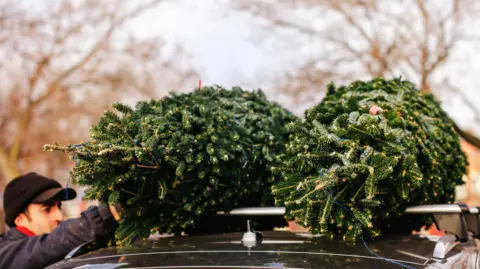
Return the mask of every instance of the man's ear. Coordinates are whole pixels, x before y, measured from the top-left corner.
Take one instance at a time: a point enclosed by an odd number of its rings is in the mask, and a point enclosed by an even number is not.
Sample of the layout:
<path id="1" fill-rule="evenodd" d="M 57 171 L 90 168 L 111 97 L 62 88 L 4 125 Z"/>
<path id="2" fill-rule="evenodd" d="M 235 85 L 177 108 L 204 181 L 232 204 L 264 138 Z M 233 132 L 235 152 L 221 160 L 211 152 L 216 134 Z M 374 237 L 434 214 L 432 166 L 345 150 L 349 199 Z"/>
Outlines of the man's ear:
<path id="1" fill-rule="evenodd" d="M 18 226 L 27 227 L 28 229 L 30 218 L 28 215 L 29 206 L 28 206 L 25 211 L 21 212 L 15 219 L 14 222 L 16 226 Z"/>
<path id="2" fill-rule="evenodd" d="M 16 226 L 20 226 L 24 227 L 25 225 L 24 226 L 26 219 L 26 217 L 24 213 L 20 213 L 15 219 L 14 222 Z"/>

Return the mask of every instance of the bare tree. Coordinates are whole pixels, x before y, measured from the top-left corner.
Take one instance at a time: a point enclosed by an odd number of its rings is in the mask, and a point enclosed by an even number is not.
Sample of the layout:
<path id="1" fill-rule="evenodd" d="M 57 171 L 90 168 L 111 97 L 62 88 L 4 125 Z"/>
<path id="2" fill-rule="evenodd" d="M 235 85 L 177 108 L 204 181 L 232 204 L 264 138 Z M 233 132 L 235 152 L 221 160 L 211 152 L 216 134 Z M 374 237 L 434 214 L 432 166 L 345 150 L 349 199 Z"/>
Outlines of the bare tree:
<path id="1" fill-rule="evenodd" d="M 451 0 L 447 1 L 421 0 L 404 0 L 395 2 L 372 0 L 341 1 L 335 0 L 264 1 L 259 0 L 236 0 L 235 7 L 267 20 L 270 30 L 275 28 L 278 32 L 289 30 L 297 37 L 305 35 L 316 49 L 310 56 L 310 60 L 296 73 L 288 77 L 289 81 L 285 88 L 290 94 L 304 96 L 301 100 L 318 93 L 330 81 L 342 83 L 356 79 L 376 77 L 395 77 L 402 76 L 415 81 L 422 91 L 440 96 L 442 92 L 455 90 L 456 94 L 466 94 L 454 86 L 453 76 L 445 75 L 445 68 L 461 60 L 456 53 L 464 42 L 477 42 L 479 37 L 468 33 L 474 22 L 478 22 L 476 15 L 480 9 L 480 2 L 472 0 Z M 469 142 L 480 148 L 480 139 L 455 126 L 460 134 Z M 467 102 L 472 111 L 478 112 L 474 104 Z"/>
<path id="2" fill-rule="evenodd" d="M 174 57 L 166 57 L 165 45 L 158 39 L 140 40 L 126 30 L 126 23 L 158 4 L 162 0 L 120 1 L 107 0 L 103 1 L 84 0 L 78 1 L 55 1 L 29 2 L 8 0 L 0 4 L 0 55 L 2 59 L 0 70 L 0 131 L 0 188 L 21 171 L 34 167 L 48 172 L 53 175 L 58 168 L 71 166 L 71 162 L 61 154 L 43 153 L 42 144 L 54 142 L 70 143 L 85 139 L 89 128 L 105 109 L 109 108 L 113 102 L 125 98 L 153 97 L 159 94 L 156 85 L 161 83 L 174 89 L 182 88 L 183 83 L 189 82 L 193 85 L 192 79 L 196 72 L 177 64 L 186 58 L 186 54 L 179 49 Z M 39 6 L 31 10 L 27 5 L 33 4 Z"/>

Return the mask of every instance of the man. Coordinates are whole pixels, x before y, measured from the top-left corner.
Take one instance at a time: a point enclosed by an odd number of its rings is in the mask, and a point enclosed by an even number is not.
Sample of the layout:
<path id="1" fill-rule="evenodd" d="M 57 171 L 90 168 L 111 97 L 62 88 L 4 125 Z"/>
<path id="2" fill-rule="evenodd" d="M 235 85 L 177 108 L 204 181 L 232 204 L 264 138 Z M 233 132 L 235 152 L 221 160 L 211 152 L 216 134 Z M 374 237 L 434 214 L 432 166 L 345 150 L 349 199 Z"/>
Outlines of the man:
<path id="1" fill-rule="evenodd" d="M 118 216 L 114 208 L 106 205 L 101 205 L 97 207 L 90 207 L 82 213 L 80 218 L 64 221 L 64 216 L 61 210 L 61 202 L 76 198 L 76 192 L 69 188 L 64 188 L 56 181 L 34 173 L 30 173 L 13 179 L 6 187 L 4 193 L 4 201 L 5 221 L 11 229 L 0 237 L 0 269 L 20 269 L 43 268 L 62 259 L 72 250 L 82 244 L 92 241 L 102 244 L 110 239 L 118 225 Z"/>

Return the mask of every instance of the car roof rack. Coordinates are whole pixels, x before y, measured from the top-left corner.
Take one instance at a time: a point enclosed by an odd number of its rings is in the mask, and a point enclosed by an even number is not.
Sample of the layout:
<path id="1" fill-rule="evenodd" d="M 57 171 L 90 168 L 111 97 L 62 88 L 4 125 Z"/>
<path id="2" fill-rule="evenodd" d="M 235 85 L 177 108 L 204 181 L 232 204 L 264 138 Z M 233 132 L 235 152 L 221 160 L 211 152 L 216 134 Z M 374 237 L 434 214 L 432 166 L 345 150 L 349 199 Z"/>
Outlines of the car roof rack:
<path id="1" fill-rule="evenodd" d="M 243 216 L 283 216 L 285 213 L 285 208 L 283 207 L 248 207 L 244 208 L 237 208 L 227 212 L 223 211 L 220 211 L 215 214 L 219 215 Z"/>
<path id="2" fill-rule="evenodd" d="M 445 204 L 423 205 L 408 207 L 405 212 L 407 214 L 425 214 L 432 215 L 435 223 L 438 229 L 455 235 L 460 242 L 465 242 L 469 241 L 469 232 L 476 238 L 480 236 L 480 211 L 478 207 L 469 207 L 464 203 L 457 203 L 455 204 Z"/>
<path id="3" fill-rule="evenodd" d="M 407 207 L 404 214 L 420 214 L 432 216 L 435 223 L 438 229 L 446 233 L 437 242 L 433 254 L 433 258 L 442 260 L 446 258 L 447 253 L 460 243 L 471 243 L 474 238 L 480 238 L 480 207 L 469 207 L 464 203 L 457 203 L 453 204 L 442 204 L 422 205 Z M 247 208 L 237 208 L 227 212 L 223 211 L 217 212 L 217 215 L 232 216 L 280 216 L 285 214 L 285 207 L 249 207 Z"/>
<path id="4" fill-rule="evenodd" d="M 464 203 L 456 203 L 454 204 L 443 204 L 423 205 L 408 207 L 405 212 L 407 214 L 422 214 L 431 215 L 438 229 L 444 231 L 445 233 L 436 243 L 433 254 L 433 258 L 443 260 L 450 251 L 458 244 L 475 244 L 473 238 L 480 238 L 480 207 L 469 207 Z"/>

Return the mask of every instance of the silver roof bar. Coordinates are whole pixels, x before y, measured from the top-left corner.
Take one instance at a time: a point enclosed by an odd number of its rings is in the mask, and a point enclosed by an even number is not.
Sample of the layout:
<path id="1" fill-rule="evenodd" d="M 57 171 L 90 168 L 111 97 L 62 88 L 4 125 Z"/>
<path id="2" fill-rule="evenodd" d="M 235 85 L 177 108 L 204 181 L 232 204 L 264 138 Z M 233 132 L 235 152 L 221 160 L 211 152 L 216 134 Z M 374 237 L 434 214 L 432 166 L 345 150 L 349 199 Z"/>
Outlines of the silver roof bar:
<path id="1" fill-rule="evenodd" d="M 463 203 L 458 203 L 454 204 L 443 204 L 421 205 L 408 207 L 405 211 L 406 214 L 421 214 L 432 215 L 437 226 L 437 228 L 456 235 L 459 241 L 465 242 L 468 241 L 468 232 L 470 231 L 474 237 L 480 237 L 480 208 L 476 207 L 469 207 Z M 281 216 L 285 214 L 285 207 L 247 207 L 245 208 L 237 208 L 227 212 L 223 211 L 217 212 L 217 215 L 236 216 Z"/>
<path id="2" fill-rule="evenodd" d="M 228 212 L 224 212 L 224 211 L 217 212 L 217 215 L 222 215 L 241 216 L 273 216 L 273 215 L 277 216 L 281 216 L 285 214 L 285 208 L 283 207 L 250 207 L 248 208 L 240 208 L 234 209 Z"/>
<path id="3" fill-rule="evenodd" d="M 458 225 L 452 228 L 450 224 L 453 220 L 457 224 L 461 224 L 463 218 L 467 222 L 465 226 L 469 230 L 476 236 L 480 236 L 480 210 L 476 207 L 469 207 L 463 203 L 459 203 L 455 204 L 438 204 L 414 206 L 408 207 L 405 211 L 406 214 L 422 214 L 433 215 L 438 228 L 455 234 L 466 241 L 467 237 L 464 231 L 458 230 Z M 227 212 L 223 211 L 217 212 L 217 215 L 237 216 L 280 216 L 285 214 L 285 207 L 246 207 L 244 208 L 237 208 Z"/>
<path id="4" fill-rule="evenodd" d="M 469 212 L 471 214 L 479 214 L 479 211 L 480 212 L 478 207 L 468 207 L 466 204 L 462 203 L 457 203 L 455 204 L 438 204 L 426 205 L 412 206 L 407 208 L 405 212 L 405 213 L 412 214 L 426 214 L 441 213 L 445 214 L 450 213 L 455 213 L 459 214 L 465 211 L 465 207 Z"/>
<path id="5" fill-rule="evenodd" d="M 480 237 L 480 207 L 469 207 L 464 203 L 458 203 L 454 204 L 439 204 L 412 206 L 407 208 L 405 211 L 406 214 L 418 214 L 431 215 L 438 229 L 445 231 L 446 233 L 436 244 L 432 257 L 439 259 L 445 259 L 448 252 L 461 242 L 469 242 L 470 237 L 469 232 L 475 237 Z M 237 208 L 227 212 L 217 212 L 217 215 L 234 216 L 280 216 L 285 214 L 285 207 L 249 207 L 247 208 Z"/>
<path id="6" fill-rule="evenodd" d="M 459 214 L 465 211 L 463 204 L 435 204 L 431 205 L 424 205 L 414 206 L 408 207 L 405 211 L 405 213 L 410 214 Z M 223 211 L 220 211 L 215 214 L 219 215 L 232 215 L 255 216 L 284 215 L 285 213 L 285 207 L 246 207 L 244 208 L 237 208 L 227 212 Z M 475 207 L 466 208 L 470 214 L 479 214 L 479 208 Z"/>
<path id="7" fill-rule="evenodd" d="M 423 205 L 408 207 L 405 212 L 407 214 L 427 214 L 432 215 L 437 226 L 437 228 L 456 235 L 459 241 L 464 242 L 468 241 L 468 232 L 472 233 L 474 237 L 480 236 L 480 221 L 479 208 L 475 207 L 469 207 L 464 203 L 458 203 L 456 204 L 445 204 Z"/>
<path id="8" fill-rule="evenodd" d="M 458 214 L 462 213 L 462 211 L 461 207 L 457 204 L 434 204 L 432 205 L 424 205 L 414 206 L 408 207 L 405 211 L 405 213 L 410 214 L 427 214 L 440 213 L 447 214 L 451 213 L 454 214 Z"/>
<path id="9" fill-rule="evenodd" d="M 432 215 L 438 228 L 456 235 L 460 241 L 468 241 L 468 231 L 472 232 L 475 237 L 480 237 L 480 208 L 474 207 L 469 207 L 463 203 L 458 203 L 456 204 L 445 204 L 421 205 L 408 207 L 405 211 L 406 214 L 421 214 Z M 285 207 L 246 207 L 242 208 L 236 208 L 228 212 L 223 211 L 217 212 L 217 215 L 236 216 L 281 216 L 285 214 Z"/>
<path id="10" fill-rule="evenodd" d="M 438 229 L 445 231 L 446 233 L 436 244 L 433 255 L 434 258 L 445 259 L 448 252 L 460 243 L 471 243 L 472 236 L 478 238 L 480 235 L 480 208 L 476 207 L 469 207 L 464 203 L 459 203 L 455 204 L 445 204 L 427 205 L 413 206 L 406 209 L 405 214 L 427 214 L 432 215 Z"/>

